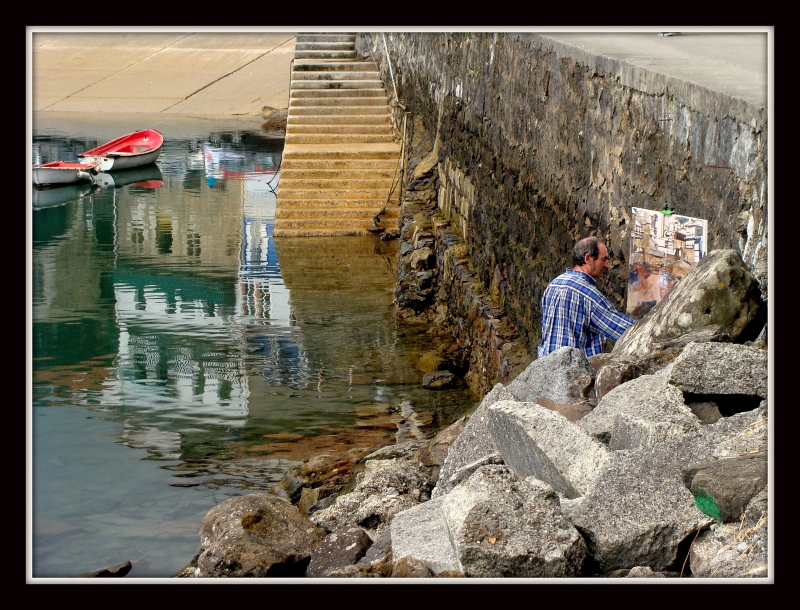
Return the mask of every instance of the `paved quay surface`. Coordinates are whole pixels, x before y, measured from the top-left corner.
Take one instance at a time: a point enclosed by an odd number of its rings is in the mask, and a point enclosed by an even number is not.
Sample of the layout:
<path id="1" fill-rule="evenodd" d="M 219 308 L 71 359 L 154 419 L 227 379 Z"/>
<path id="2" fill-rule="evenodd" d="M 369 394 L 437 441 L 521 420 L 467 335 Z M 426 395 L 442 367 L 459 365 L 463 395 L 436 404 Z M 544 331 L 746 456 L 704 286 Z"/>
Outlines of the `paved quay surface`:
<path id="1" fill-rule="evenodd" d="M 33 32 L 31 51 L 32 73 L 32 112 L 155 113 L 206 116 L 236 116 L 261 115 L 262 107 L 288 108 L 291 60 L 294 56 L 296 34 L 287 32 L 241 33 L 232 32 L 204 33 L 113 32 L 105 33 Z"/>
<path id="2" fill-rule="evenodd" d="M 694 84 L 712 91 L 740 98 L 757 107 L 767 105 L 769 84 L 769 51 L 772 42 L 767 31 L 717 32 L 687 31 L 671 36 L 660 36 L 658 31 L 639 33 L 608 33 L 598 32 L 576 33 L 542 33 L 543 37 L 581 49 L 590 55 L 626 63 L 639 69 Z"/>
<path id="3" fill-rule="evenodd" d="M 197 116 L 260 116 L 262 107 L 288 108 L 291 60 L 294 56 L 296 33 L 283 31 L 255 32 L 81 32 L 31 31 L 32 112 L 151 113 L 182 114 Z M 637 67 L 692 82 L 715 91 L 740 96 L 755 104 L 767 104 L 769 35 L 767 31 L 706 32 L 689 31 L 673 36 L 659 36 L 657 31 L 643 32 L 541 32 L 542 36 L 598 56 L 616 59 Z"/>
<path id="4" fill-rule="evenodd" d="M 39 125 L 89 122 L 99 129 L 113 118 L 117 127 L 109 127 L 109 135 L 118 129 L 120 117 L 129 117 L 132 130 L 168 120 L 172 128 L 190 120 L 237 120 L 260 125 L 264 106 L 281 109 L 288 108 L 292 60 L 295 51 L 296 33 L 285 31 L 165 32 L 161 31 L 75 32 L 29 28 L 30 105 L 32 120 Z M 645 89 L 655 83 L 684 85 L 740 99 L 748 112 L 768 105 L 772 36 L 767 27 L 757 31 L 686 31 L 674 36 L 660 36 L 657 30 L 642 32 L 543 32 L 539 34 L 560 52 L 575 51 L 581 59 L 619 71 L 625 83 Z"/>

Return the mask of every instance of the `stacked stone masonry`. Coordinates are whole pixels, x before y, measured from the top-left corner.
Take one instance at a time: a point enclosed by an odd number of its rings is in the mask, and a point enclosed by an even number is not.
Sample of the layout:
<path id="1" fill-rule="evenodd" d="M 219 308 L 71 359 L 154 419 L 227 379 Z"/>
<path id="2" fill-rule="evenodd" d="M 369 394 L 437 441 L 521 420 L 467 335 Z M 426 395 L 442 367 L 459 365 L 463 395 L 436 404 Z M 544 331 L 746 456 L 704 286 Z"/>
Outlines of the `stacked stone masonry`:
<path id="1" fill-rule="evenodd" d="M 661 210 L 668 201 L 683 214 L 709 220 L 708 250 L 730 248 L 737 250 L 760 283 L 763 297 L 767 299 L 767 108 L 584 51 L 543 35 L 531 33 L 364 33 L 356 37 L 356 53 L 374 58 L 393 101 L 394 122 L 398 126 L 402 112 L 411 114 L 410 126 L 419 119 L 437 139 L 440 184 L 439 203 L 462 233 L 480 281 L 490 293 L 500 295 L 506 312 L 521 333 L 532 354 L 539 339 L 539 304 L 544 287 L 569 264 L 569 252 L 575 240 L 594 233 L 609 243 L 613 268 L 600 287 L 621 310 L 624 306 L 632 206 Z"/>

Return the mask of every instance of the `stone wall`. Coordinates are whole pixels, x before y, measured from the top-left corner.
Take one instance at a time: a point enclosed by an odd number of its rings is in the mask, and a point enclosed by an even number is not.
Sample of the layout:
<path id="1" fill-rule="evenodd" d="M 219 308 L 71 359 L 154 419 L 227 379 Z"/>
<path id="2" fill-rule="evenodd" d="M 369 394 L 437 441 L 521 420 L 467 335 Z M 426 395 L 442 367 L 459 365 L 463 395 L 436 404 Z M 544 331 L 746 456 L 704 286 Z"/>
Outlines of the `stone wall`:
<path id="1" fill-rule="evenodd" d="M 621 61 L 601 57 L 534 33 L 359 33 L 355 44 L 358 53 L 379 63 L 400 134 L 405 113 L 408 143 L 418 122 L 437 137 L 440 185 L 439 206 L 448 213 L 468 244 L 471 261 L 488 293 L 500 295 L 504 308 L 534 354 L 540 331 L 539 304 L 544 286 L 569 265 L 571 247 L 578 238 L 595 233 L 609 245 L 614 269 L 598 285 L 624 311 L 632 206 L 661 210 L 668 201 L 679 213 L 709 220 L 708 249 L 734 248 L 761 282 L 763 296 L 767 298 L 767 111 L 692 84 L 642 70 Z"/>

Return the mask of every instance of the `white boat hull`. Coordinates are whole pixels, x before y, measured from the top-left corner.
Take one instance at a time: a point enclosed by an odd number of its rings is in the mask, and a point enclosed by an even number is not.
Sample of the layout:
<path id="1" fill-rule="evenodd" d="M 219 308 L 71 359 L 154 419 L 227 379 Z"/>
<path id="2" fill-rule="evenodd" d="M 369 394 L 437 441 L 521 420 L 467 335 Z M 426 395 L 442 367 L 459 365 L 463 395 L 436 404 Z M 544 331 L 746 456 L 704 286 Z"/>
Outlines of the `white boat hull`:
<path id="1" fill-rule="evenodd" d="M 91 174 L 87 171 L 74 168 L 33 167 L 33 183 L 39 185 L 59 185 L 68 184 L 85 180 L 92 180 Z"/>
<path id="2" fill-rule="evenodd" d="M 97 164 L 97 171 L 102 172 L 114 171 L 139 167 L 155 163 L 161 151 L 161 146 L 160 148 L 143 153 L 110 153 L 109 155 L 93 156 L 79 156 L 82 162 L 93 164 Z"/>

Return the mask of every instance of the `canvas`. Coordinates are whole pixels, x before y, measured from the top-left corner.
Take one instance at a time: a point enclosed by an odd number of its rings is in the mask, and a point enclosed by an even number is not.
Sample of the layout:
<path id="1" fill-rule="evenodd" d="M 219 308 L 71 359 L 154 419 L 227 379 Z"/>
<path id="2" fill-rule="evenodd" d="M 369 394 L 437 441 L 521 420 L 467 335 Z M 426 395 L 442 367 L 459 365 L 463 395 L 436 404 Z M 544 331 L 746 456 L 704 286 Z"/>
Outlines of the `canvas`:
<path id="1" fill-rule="evenodd" d="M 630 242 L 627 313 L 630 317 L 639 320 L 667 294 L 692 268 L 706 254 L 707 240 L 707 221 L 670 212 L 662 212 L 632 207 L 633 224 Z"/>

